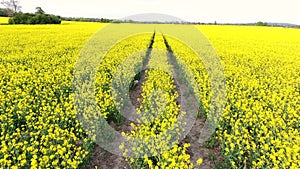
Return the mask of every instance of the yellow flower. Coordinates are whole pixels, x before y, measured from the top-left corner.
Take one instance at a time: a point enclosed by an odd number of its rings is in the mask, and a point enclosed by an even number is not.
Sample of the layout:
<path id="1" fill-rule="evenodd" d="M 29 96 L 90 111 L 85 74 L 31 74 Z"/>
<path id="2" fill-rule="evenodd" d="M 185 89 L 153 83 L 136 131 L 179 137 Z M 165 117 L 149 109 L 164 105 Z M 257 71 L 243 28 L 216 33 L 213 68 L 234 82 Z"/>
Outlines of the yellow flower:
<path id="1" fill-rule="evenodd" d="M 201 165 L 203 161 L 202 157 L 201 159 L 200 157 L 196 162 L 197 165 Z"/>

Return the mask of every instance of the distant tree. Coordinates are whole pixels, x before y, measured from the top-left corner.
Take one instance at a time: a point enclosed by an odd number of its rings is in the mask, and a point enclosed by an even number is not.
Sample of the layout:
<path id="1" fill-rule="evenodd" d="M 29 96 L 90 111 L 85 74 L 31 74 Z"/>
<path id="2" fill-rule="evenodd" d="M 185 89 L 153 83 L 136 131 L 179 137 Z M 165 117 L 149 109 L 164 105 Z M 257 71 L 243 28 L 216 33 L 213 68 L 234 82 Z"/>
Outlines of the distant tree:
<path id="1" fill-rule="evenodd" d="M 36 7 L 36 11 L 35 14 L 45 14 L 45 13 L 42 9 L 41 7 Z"/>
<path id="2" fill-rule="evenodd" d="M 18 0 L 2 0 L 0 3 L 5 7 L 10 10 L 7 11 L 11 12 L 9 14 L 11 17 L 13 14 L 21 11 L 21 7 Z"/>
<path id="3" fill-rule="evenodd" d="M 1 8 L 0 9 L 0 16 L 7 16 L 6 11 L 5 13 L 5 9 Z"/>
<path id="4" fill-rule="evenodd" d="M 264 23 L 260 21 L 256 23 L 256 26 L 262 26 L 263 24 Z"/>
<path id="5" fill-rule="evenodd" d="M 104 23 L 108 23 L 113 21 L 111 19 L 101 18 L 100 17 L 100 22 Z"/>
<path id="6" fill-rule="evenodd" d="M 262 22 L 260 21 L 255 24 L 258 26 L 268 26 L 268 23 L 266 22 Z"/>
<path id="7" fill-rule="evenodd" d="M 13 15 L 14 12 L 10 9 L 6 8 L 0 8 L 0 16 L 8 17 L 9 16 Z"/>

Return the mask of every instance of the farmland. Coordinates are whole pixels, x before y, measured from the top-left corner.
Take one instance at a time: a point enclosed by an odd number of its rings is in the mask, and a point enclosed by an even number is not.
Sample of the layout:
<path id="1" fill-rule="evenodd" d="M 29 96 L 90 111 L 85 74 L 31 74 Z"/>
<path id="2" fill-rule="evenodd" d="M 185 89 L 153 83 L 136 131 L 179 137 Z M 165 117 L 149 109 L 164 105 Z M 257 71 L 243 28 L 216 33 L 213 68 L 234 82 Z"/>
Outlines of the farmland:
<path id="1" fill-rule="evenodd" d="M 34 27 L 26 26 L 1 26 L 1 85 L 0 99 L 1 125 L 1 159 L 0 163 L 2 168 L 26 168 L 30 167 L 35 168 L 39 166 L 45 167 L 50 166 L 56 167 L 73 166 L 75 167 L 82 163 L 88 152 L 88 145 L 87 141 L 83 140 L 83 131 L 80 129 L 72 103 L 71 89 L 72 77 L 71 71 L 76 61 L 76 57 L 84 43 L 94 32 L 104 25 L 98 24 L 88 24 L 74 23 L 60 26 L 49 26 L 43 25 Z M 78 142 L 81 138 L 82 142 Z"/>
<path id="2" fill-rule="evenodd" d="M 0 24 L 7 24 L 8 22 L 8 17 L 0 17 Z"/>
<path id="3" fill-rule="evenodd" d="M 299 147 L 300 139 L 299 134 L 300 90 L 299 68 L 300 62 L 299 40 L 300 34 L 299 29 L 271 28 L 245 27 L 223 26 L 225 27 L 204 26 L 198 27 L 210 38 L 223 62 L 225 69 L 227 93 L 227 104 L 218 131 L 219 136 L 223 143 L 224 156 L 228 158 L 232 166 L 251 166 L 255 168 L 299 168 Z"/>
<path id="4" fill-rule="evenodd" d="M 119 41 L 102 56 L 96 56 L 100 61 L 94 79 L 94 94 L 99 112 L 92 114 L 88 106 L 79 113 L 74 105 L 82 106 L 75 97 L 78 89 L 73 86 L 76 64 L 80 63 L 80 57 L 83 53 L 82 50 L 94 33 L 106 25 L 97 23 L 64 22 L 60 25 L 0 25 L 0 141 L 0 168 L 83 168 L 89 163 L 95 142 L 100 138 L 94 135 L 98 128 L 93 128 L 94 121 L 87 121 L 92 129 L 87 131 L 77 116 L 82 114 L 85 120 L 102 118 L 130 141 L 131 151 L 124 141 L 117 146 L 118 151 L 124 155 L 127 162 L 132 168 L 184 168 L 203 167 L 204 160 L 200 157 L 193 161 L 189 142 L 180 142 L 178 138 L 186 136 L 181 134 L 186 123 L 182 122 L 186 114 L 194 113 L 196 119 L 209 119 L 213 117 L 209 110 L 216 105 L 214 97 L 211 75 L 207 68 L 211 64 L 196 53 L 206 47 L 192 51 L 191 47 L 197 47 L 195 40 L 191 40 L 192 45 L 188 46 L 180 40 L 185 39 L 187 43 L 192 35 L 186 32 L 188 26 L 202 33 L 201 42 L 206 43 L 205 36 L 211 42 L 222 63 L 226 85 L 218 87 L 227 91 L 223 104 L 224 108 L 212 137 L 221 148 L 222 162 L 228 168 L 300 168 L 300 29 L 240 26 L 209 26 L 159 25 L 115 24 L 113 33 L 117 35 L 117 29 L 122 29 L 126 38 Z M 127 96 L 129 90 L 133 98 L 137 116 L 129 123 L 118 110 L 125 105 L 118 105 L 113 98 L 117 95 Z M 190 87 L 196 95 L 196 106 L 199 111 L 194 112 L 191 106 L 181 112 L 184 102 L 185 93 L 182 89 Z M 180 89 L 181 82 L 176 79 L 176 71 L 182 72 L 190 84 Z M 130 86 L 124 93 L 122 85 Z M 133 33 L 139 30 L 147 30 L 142 33 Z M 174 69 L 176 61 L 179 69 Z M 174 38 L 175 34 L 183 39 Z M 179 35 L 187 33 L 188 37 Z M 143 140 L 136 141 L 135 137 Z M 125 100 L 124 96 L 119 100 Z"/>

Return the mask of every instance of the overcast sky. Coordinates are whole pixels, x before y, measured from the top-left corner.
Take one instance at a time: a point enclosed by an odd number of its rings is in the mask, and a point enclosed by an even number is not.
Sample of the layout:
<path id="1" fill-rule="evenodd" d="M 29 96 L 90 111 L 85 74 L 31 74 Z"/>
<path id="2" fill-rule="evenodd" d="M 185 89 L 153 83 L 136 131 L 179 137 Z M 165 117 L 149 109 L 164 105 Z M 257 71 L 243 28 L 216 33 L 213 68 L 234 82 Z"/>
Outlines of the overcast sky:
<path id="1" fill-rule="evenodd" d="M 219 23 L 223 23 L 230 22 L 239 23 L 263 21 L 272 22 L 284 22 L 300 24 L 300 0 L 20 0 L 23 12 L 35 12 L 35 7 L 40 6 L 45 12 L 58 15 L 70 17 L 99 17 L 120 19 L 130 15 L 145 13 L 160 13 L 175 16 L 187 21 L 212 22 L 216 21 Z"/>

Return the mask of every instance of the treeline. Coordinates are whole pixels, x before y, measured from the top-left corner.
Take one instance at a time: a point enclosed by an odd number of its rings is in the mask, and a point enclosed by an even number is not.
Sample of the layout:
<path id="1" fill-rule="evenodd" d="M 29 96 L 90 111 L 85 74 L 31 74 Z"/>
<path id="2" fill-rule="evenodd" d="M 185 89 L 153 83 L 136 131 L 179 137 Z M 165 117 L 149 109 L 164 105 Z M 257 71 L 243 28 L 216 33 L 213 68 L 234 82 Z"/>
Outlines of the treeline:
<path id="1" fill-rule="evenodd" d="M 260 21 L 256 23 L 256 26 L 269 26 L 267 22 L 262 22 Z"/>
<path id="2" fill-rule="evenodd" d="M 61 20 L 59 16 L 52 15 L 48 14 L 41 14 L 23 13 L 15 13 L 9 20 L 9 24 L 60 24 L 61 22 Z"/>
<path id="3" fill-rule="evenodd" d="M 47 14 L 43 11 L 41 7 L 36 7 L 36 11 L 33 15 L 33 13 L 21 13 L 23 12 L 14 13 L 12 17 L 9 20 L 9 24 L 59 24 L 61 23 L 61 19 L 60 16 L 53 15 L 51 14 Z"/>
<path id="4" fill-rule="evenodd" d="M 86 22 L 96 22 L 109 23 L 114 21 L 113 19 L 99 18 L 86 18 L 78 17 L 80 18 L 74 17 L 62 17 L 61 19 L 65 21 L 71 21 Z"/>

